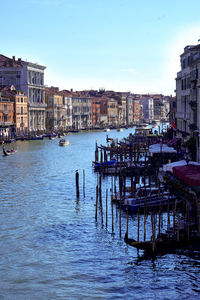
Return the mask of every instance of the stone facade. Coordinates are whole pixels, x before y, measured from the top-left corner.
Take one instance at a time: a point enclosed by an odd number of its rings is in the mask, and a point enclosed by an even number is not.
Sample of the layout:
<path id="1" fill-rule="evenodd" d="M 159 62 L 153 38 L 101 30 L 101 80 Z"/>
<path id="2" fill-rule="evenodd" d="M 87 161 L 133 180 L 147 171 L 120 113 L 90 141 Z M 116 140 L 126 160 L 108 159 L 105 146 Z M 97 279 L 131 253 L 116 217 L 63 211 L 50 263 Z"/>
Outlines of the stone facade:
<path id="1" fill-rule="evenodd" d="M 46 67 L 19 59 L 17 61 L 13 55 L 12 59 L 11 59 L 0 54 L 0 86 L 9 86 L 14 85 L 17 91 L 18 90 L 24 91 L 28 98 L 28 110 L 29 118 L 28 116 L 29 128 L 29 133 L 37 133 L 45 131 L 45 110 L 46 106 L 45 102 L 44 83 L 44 71 Z"/>
<path id="2" fill-rule="evenodd" d="M 193 46 L 186 46 L 183 52 L 180 57 L 181 65 L 181 71 L 177 72 L 176 83 L 176 99 L 177 103 L 176 108 L 176 121 L 178 133 L 183 139 L 185 141 L 191 138 L 195 139 L 196 143 L 196 158 L 199 163 L 200 161 L 200 138 L 199 134 L 200 124 L 200 93 L 199 89 L 200 85 L 200 45 Z"/>

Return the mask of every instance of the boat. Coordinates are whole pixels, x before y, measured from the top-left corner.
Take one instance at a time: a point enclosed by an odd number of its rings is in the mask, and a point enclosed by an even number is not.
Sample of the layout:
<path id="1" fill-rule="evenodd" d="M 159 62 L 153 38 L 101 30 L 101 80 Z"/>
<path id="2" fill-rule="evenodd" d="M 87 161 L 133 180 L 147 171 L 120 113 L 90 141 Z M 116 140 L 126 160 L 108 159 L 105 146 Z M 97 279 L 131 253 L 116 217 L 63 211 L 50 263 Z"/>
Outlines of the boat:
<path id="1" fill-rule="evenodd" d="M 69 145 L 69 141 L 64 139 L 61 139 L 59 142 L 59 146 L 65 146 Z"/>
<path id="2" fill-rule="evenodd" d="M 117 130 L 118 132 L 122 132 L 124 130 L 122 128 L 118 128 Z"/>
<path id="3" fill-rule="evenodd" d="M 104 132 L 109 132 L 110 130 L 110 128 L 106 128 L 105 127 Z"/>
<path id="4" fill-rule="evenodd" d="M 78 130 L 71 130 L 68 132 L 73 133 L 78 133 L 80 131 Z"/>
<path id="5" fill-rule="evenodd" d="M 28 139 L 30 140 L 43 140 L 43 136 L 41 134 L 40 136 L 36 135 L 37 136 L 33 136 Z"/>
<path id="6" fill-rule="evenodd" d="M 56 139 L 56 135 L 53 135 L 49 136 L 49 139 L 52 140 Z"/>
<path id="7" fill-rule="evenodd" d="M 177 238 L 167 234 L 160 234 L 160 236 L 156 238 L 154 242 L 152 240 L 148 241 L 137 241 L 133 239 L 128 238 L 128 236 L 126 232 L 124 238 L 125 243 L 139 250 L 143 250 L 144 251 L 152 254 L 161 253 L 167 253 L 173 250 L 180 249 L 189 248 L 187 247 L 198 245 L 199 241 L 199 238 L 195 237 L 189 240 L 186 238 L 184 238 L 177 240 Z"/>
<path id="8" fill-rule="evenodd" d="M 13 149 L 11 150 L 6 150 L 4 146 L 3 147 L 3 153 L 5 156 L 9 156 L 14 154 L 18 151 Z"/>

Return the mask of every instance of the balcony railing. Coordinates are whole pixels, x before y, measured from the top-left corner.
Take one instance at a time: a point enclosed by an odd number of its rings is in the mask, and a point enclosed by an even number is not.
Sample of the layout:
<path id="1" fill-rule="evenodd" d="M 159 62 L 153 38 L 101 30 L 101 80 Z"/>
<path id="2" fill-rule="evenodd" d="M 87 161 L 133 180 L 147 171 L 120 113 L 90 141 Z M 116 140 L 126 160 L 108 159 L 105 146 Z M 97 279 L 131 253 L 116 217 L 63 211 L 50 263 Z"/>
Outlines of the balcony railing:
<path id="1" fill-rule="evenodd" d="M 29 107 L 35 107 L 42 108 L 46 108 L 47 106 L 47 104 L 45 103 L 31 102 L 29 102 Z"/>

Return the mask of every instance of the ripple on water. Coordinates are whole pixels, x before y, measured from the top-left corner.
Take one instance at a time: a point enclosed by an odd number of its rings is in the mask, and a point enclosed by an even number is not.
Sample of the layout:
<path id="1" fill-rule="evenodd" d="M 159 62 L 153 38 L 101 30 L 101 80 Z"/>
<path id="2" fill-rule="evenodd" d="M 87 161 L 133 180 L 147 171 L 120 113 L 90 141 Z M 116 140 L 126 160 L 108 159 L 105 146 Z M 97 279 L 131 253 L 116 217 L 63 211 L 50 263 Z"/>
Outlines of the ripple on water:
<path id="1" fill-rule="evenodd" d="M 102 178 L 102 192 L 104 219 L 104 226 L 101 225 L 101 215 L 99 211 L 97 224 L 95 220 L 95 206 L 97 178 L 91 167 L 94 156 L 95 140 L 98 139 L 98 144 L 105 144 L 106 132 L 72 135 L 68 136 L 71 143 L 70 147 L 58 147 L 58 140 L 51 141 L 47 140 L 31 142 L 17 142 L 18 153 L 14 156 L 6 158 L 0 156 L 1 171 L 3 175 L 0 179 L 1 205 L 0 212 L 0 277 L 0 299 L 117 299 L 195 299 L 199 297 L 200 283 L 200 260 L 199 253 L 184 253 L 170 254 L 151 259 L 144 256 L 141 251 L 139 256 L 136 250 L 127 246 L 119 236 L 119 219 L 114 210 L 114 235 L 111 226 L 111 217 L 110 194 L 108 204 L 108 228 L 105 227 L 105 199 L 106 189 L 110 190 L 111 178 Z M 75 180 L 75 169 L 79 169 L 80 193 L 80 200 L 76 199 Z M 132 236 L 137 237 L 137 219 L 130 218 L 129 229 Z M 122 214 L 122 238 L 126 229 L 126 216 Z M 83 195 L 83 169 L 85 170 L 86 180 L 85 199 Z M 111 131 L 108 136 L 115 137 L 119 133 Z M 122 136 L 131 132 L 129 129 Z"/>

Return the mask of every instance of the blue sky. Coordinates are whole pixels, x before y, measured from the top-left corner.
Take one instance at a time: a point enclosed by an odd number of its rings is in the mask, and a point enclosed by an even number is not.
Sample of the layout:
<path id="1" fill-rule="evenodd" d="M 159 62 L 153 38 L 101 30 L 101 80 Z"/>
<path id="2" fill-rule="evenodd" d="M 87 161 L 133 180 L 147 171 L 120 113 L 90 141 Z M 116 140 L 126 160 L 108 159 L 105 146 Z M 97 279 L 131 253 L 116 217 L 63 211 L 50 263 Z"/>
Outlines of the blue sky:
<path id="1" fill-rule="evenodd" d="M 130 91 L 134 93 L 162 93 L 166 95 L 174 95 L 176 74 L 180 69 L 180 55 L 186 45 L 197 44 L 200 37 L 200 0 L 190 2 L 183 0 L 145 0 L 141 1 L 129 0 L 11 0 L 1 1 L 1 32 L 0 53 L 9 57 L 14 56 L 46 66 L 45 75 L 45 84 L 49 86 L 57 86 L 61 89 L 74 89 L 74 90 L 103 88 L 118 91 Z"/>

